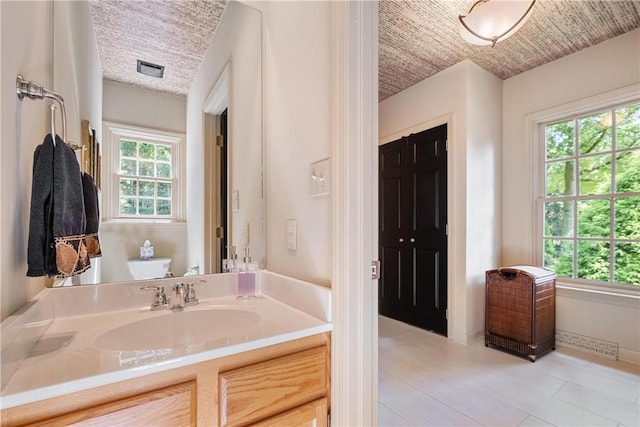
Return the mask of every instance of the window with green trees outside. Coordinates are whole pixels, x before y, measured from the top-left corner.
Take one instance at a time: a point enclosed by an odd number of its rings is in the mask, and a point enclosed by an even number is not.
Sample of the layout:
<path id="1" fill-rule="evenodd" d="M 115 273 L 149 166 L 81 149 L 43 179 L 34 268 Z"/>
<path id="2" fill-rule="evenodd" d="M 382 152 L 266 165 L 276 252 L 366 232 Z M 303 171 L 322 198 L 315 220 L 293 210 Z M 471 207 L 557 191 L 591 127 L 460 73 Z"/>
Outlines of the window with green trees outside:
<path id="1" fill-rule="evenodd" d="M 159 217 L 168 217 L 172 215 L 173 168 L 172 155 L 172 146 L 168 144 L 132 140 L 122 138 L 120 142 L 119 157 L 120 170 L 119 177 L 119 215 L 124 216 Z"/>
<path id="2" fill-rule="evenodd" d="M 543 267 L 553 270 L 560 277 L 611 285 L 635 285 L 640 287 L 640 104 L 621 106 L 583 116 L 546 124 L 544 128 L 545 148 L 544 168 L 545 172 L 543 244 Z"/>

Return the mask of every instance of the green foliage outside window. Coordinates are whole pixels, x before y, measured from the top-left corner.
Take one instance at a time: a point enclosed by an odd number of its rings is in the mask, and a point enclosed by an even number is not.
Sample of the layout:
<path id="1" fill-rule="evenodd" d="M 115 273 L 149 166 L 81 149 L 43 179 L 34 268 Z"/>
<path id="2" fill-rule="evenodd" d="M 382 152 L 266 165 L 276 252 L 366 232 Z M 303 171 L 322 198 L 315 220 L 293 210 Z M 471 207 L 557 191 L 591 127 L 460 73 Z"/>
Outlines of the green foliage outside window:
<path id="1" fill-rule="evenodd" d="M 165 144 L 135 141 L 122 139 L 120 143 L 119 211 L 121 215 L 130 216 L 172 216 L 172 146 Z"/>
<path id="2" fill-rule="evenodd" d="M 544 235 L 543 249 L 544 266 L 553 270 L 561 277 L 640 286 L 640 103 L 549 125 L 545 128 L 545 172 Z"/>

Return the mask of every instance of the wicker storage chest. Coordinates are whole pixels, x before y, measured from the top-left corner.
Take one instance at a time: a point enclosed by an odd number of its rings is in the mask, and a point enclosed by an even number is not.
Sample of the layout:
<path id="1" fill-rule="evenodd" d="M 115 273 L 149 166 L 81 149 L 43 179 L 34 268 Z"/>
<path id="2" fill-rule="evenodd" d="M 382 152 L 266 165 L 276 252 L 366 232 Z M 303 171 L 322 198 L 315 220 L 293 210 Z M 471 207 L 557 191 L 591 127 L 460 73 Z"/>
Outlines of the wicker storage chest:
<path id="1" fill-rule="evenodd" d="M 541 268 L 529 266 L 515 266 L 486 271 L 486 305 L 485 346 L 492 346 L 524 356 L 533 361 L 539 356 L 555 348 L 555 281 L 556 275 L 552 272 Z"/>

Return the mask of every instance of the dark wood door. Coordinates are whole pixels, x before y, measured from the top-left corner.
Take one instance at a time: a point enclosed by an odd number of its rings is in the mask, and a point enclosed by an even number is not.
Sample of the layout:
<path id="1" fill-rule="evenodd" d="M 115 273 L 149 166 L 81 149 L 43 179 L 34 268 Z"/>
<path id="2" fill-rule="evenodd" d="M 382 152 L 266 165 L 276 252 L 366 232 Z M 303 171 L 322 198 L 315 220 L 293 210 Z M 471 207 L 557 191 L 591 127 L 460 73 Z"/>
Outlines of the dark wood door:
<path id="1" fill-rule="evenodd" d="M 447 173 L 447 155 L 446 151 L 447 125 L 437 127 L 406 137 L 379 147 L 379 234 L 381 265 L 381 275 L 379 285 L 379 313 L 424 329 L 447 335 Z"/>

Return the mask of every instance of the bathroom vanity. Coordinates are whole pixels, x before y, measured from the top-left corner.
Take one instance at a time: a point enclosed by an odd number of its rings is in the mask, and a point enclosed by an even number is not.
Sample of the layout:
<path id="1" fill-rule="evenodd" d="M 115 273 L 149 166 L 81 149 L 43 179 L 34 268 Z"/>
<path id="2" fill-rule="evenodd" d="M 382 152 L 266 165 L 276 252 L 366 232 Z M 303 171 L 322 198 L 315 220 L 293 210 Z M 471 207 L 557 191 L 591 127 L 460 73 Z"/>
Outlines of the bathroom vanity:
<path id="1" fill-rule="evenodd" d="M 206 280 L 197 287 L 200 304 L 175 312 L 170 310 L 150 311 L 152 296 L 140 289 L 145 283 L 127 283 L 65 289 L 46 289 L 29 309 L 3 322 L 3 333 L 8 333 L 9 345 L 3 340 L 3 354 L 12 356 L 3 358 L 3 376 L 11 374 L 2 391 L 2 425 L 67 425 L 71 424 L 110 425 L 138 424 L 155 425 L 326 425 L 330 399 L 330 338 L 331 322 L 329 289 L 264 271 L 259 274 L 264 298 L 235 299 L 233 273 L 197 277 Z M 168 285 L 185 278 L 154 280 L 155 285 Z"/>

